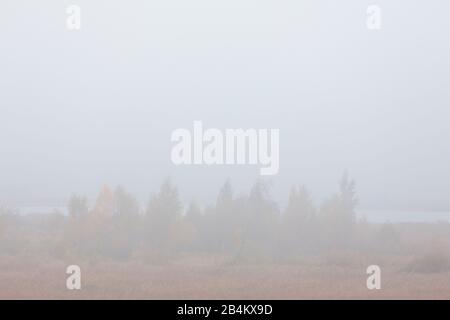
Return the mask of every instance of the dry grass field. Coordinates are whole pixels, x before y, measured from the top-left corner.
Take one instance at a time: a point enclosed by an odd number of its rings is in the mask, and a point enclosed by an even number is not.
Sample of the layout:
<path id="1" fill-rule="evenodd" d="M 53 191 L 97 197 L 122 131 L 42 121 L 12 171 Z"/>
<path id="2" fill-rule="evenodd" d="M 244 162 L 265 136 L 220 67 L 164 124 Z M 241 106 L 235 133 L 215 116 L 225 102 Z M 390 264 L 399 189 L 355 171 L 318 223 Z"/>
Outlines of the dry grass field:
<path id="1" fill-rule="evenodd" d="M 412 259 L 406 257 L 402 258 L 384 257 L 371 258 L 353 257 L 328 261 L 318 258 L 311 258 L 306 261 L 293 263 L 232 265 L 224 263 L 220 258 L 189 257 L 161 265 L 155 265 L 139 262 L 77 262 L 82 269 L 82 290 L 66 290 L 66 266 L 75 262 L 52 260 L 45 261 L 30 258 L 8 257 L 2 256 L 0 260 L 0 299 L 450 299 L 450 272 L 423 273 L 403 271 L 403 267 Z M 371 263 L 378 263 L 382 270 L 382 290 L 367 290 L 366 285 L 366 267 Z"/>
<path id="2" fill-rule="evenodd" d="M 281 217 L 269 198 L 265 198 L 262 186 L 256 185 L 252 198 L 233 200 L 228 189 L 225 204 L 221 201 L 212 209 L 189 208 L 184 216 L 173 206 L 179 201 L 171 199 L 177 190 L 167 183 L 145 215 L 122 207 L 132 201 L 123 195 L 123 191 L 113 193 L 107 189 L 102 192 L 94 209 L 65 216 L 59 213 L 23 216 L 7 212 L 0 216 L 0 299 L 450 299 L 450 224 L 446 222 L 424 223 L 369 223 L 363 219 L 357 220 L 352 207 L 354 193 L 352 183 L 346 182 L 339 195 L 318 210 L 304 203 L 305 194 L 301 192 L 294 193 L 292 203 Z M 68 278 L 67 267 L 75 264 L 81 268 L 81 290 L 67 290 L 66 283 Z M 381 268 L 381 290 L 367 289 L 367 268 L 373 264 Z M 114 211 L 116 206 L 121 208 L 121 214 Z"/>

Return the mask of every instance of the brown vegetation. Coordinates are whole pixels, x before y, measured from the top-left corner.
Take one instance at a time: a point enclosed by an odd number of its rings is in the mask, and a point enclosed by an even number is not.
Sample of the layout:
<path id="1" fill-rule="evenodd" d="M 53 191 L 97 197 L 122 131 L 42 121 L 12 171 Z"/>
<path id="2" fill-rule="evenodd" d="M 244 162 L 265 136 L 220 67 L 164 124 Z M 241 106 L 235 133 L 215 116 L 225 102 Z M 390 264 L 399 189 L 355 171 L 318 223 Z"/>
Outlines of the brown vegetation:
<path id="1" fill-rule="evenodd" d="M 146 208 L 142 210 L 133 196 L 120 187 L 113 191 L 106 186 L 102 189 L 94 205 L 90 208 L 85 197 L 73 196 L 69 202 L 70 216 L 57 214 L 22 216 L 4 208 L 0 210 L 0 298 L 199 298 L 222 299 L 257 298 L 267 299 L 332 298 L 450 298 L 450 265 L 449 261 L 450 227 L 448 223 L 424 224 L 376 224 L 357 219 L 354 210 L 356 203 L 354 183 L 345 175 L 341 182 L 339 192 L 317 208 L 304 187 L 293 188 L 286 208 L 282 211 L 270 198 L 267 186 L 260 182 L 256 183 L 247 196 L 235 196 L 228 181 L 221 189 L 215 205 L 202 208 L 193 201 L 183 213 L 177 189 L 169 182 L 164 183 L 158 193 L 152 196 Z M 83 271 L 83 289 L 79 292 L 71 292 L 65 289 L 65 267 L 70 264 L 80 265 Z M 376 292 L 368 291 L 365 284 L 367 265 L 376 264 L 382 268 L 383 289 Z"/>

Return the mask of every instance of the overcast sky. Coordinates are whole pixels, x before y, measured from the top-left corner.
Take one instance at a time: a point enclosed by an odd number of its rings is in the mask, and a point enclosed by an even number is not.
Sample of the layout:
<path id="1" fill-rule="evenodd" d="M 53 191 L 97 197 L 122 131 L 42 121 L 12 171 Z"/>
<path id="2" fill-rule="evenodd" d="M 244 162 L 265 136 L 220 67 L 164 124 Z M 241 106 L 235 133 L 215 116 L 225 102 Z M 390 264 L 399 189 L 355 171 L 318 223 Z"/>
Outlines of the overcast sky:
<path id="1" fill-rule="evenodd" d="M 246 191 L 259 175 L 259 166 L 174 166 L 170 160 L 171 132 L 178 128 L 192 128 L 193 120 L 201 120 L 206 128 L 280 128 L 280 172 L 271 178 L 275 200 L 284 201 L 292 184 L 305 184 L 318 202 L 336 190 L 338 181 L 345 168 L 355 180 L 362 208 L 440 210 L 450 209 L 450 61 L 450 3 L 443 0 L 352 1 L 318 0 L 243 0 L 85 1 L 16 0 L 2 2 L 0 14 L 0 202 L 19 204 L 66 199 L 73 192 L 93 196 L 103 184 L 122 184 L 144 201 L 166 177 L 171 177 L 186 201 L 195 196 L 201 202 L 211 201 L 224 181 L 229 178 L 238 193 Z M 366 28 L 366 8 L 375 2 L 382 8 L 382 30 L 373 32 Z M 66 29 L 66 6 L 76 4 L 82 8 L 82 30 L 73 32 Z"/>

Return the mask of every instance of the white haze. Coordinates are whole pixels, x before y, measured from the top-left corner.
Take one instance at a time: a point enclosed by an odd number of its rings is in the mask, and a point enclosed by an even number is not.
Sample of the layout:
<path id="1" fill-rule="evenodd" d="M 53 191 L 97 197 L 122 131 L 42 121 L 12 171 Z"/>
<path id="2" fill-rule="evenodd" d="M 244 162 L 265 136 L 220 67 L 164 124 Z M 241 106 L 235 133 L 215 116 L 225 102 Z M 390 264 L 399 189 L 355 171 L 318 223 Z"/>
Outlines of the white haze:
<path id="1" fill-rule="evenodd" d="M 259 166 L 174 166 L 170 160 L 171 132 L 178 128 L 192 129 L 193 120 L 201 120 L 206 128 L 280 128 L 280 172 L 272 178 L 274 199 L 284 203 L 292 184 L 305 184 L 318 202 L 334 191 L 345 168 L 356 181 L 360 207 L 374 209 L 450 210 L 450 95 L 449 90 L 450 58 L 450 3 L 442 0 L 376 1 L 382 9 L 382 31 L 374 32 L 366 29 L 366 9 L 373 1 L 310 0 L 306 1 L 206 0 L 132 1 L 48 1 L 16 0 L 3 2 L 0 16 L 0 201 L 16 205 L 27 203 L 64 201 L 74 192 L 93 197 L 104 184 L 124 186 L 144 201 L 168 176 L 177 185 L 184 200 L 194 197 L 203 202 L 212 201 L 227 177 L 238 192 L 246 192 L 259 175 Z M 66 7 L 74 2 L 82 8 L 82 31 L 70 32 L 65 29 Z"/>

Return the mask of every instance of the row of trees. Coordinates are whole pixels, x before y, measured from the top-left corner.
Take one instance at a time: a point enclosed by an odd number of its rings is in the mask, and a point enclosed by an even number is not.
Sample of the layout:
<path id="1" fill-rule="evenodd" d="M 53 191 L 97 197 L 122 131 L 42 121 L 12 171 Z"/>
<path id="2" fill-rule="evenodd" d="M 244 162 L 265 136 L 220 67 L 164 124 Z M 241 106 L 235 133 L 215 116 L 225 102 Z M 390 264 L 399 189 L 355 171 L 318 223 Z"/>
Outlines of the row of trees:
<path id="1" fill-rule="evenodd" d="M 121 187 L 112 190 L 106 186 L 102 189 L 93 206 L 89 207 L 87 198 L 73 195 L 68 204 L 69 217 L 57 216 L 47 232 L 47 243 L 57 255 L 95 256 L 122 259 L 140 256 L 149 259 L 166 259 L 180 253 L 218 254 L 229 257 L 233 261 L 259 258 L 272 259 L 340 249 L 354 249 L 367 244 L 368 224 L 363 221 L 358 222 L 355 213 L 356 200 L 354 182 L 345 173 L 341 180 L 339 190 L 319 207 L 315 206 L 306 188 L 302 186 L 292 188 L 287 206 L 283 210 L 271 199 L 268 186 L 259 180 L 254 184 L 248 195 L 235 196 L 230 182 L 226 182 L 220 190 L 215 204 L 203 207 L 193 201 L 183 211 L 177 188 L 169 181 L 164 182 L 158 193 L 152 196 L 145 209 L 141 208 L 136 198 Z M 0 219 L 0 240 L 1 238 L 1 217 Z"/>

